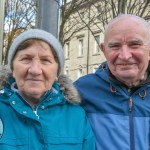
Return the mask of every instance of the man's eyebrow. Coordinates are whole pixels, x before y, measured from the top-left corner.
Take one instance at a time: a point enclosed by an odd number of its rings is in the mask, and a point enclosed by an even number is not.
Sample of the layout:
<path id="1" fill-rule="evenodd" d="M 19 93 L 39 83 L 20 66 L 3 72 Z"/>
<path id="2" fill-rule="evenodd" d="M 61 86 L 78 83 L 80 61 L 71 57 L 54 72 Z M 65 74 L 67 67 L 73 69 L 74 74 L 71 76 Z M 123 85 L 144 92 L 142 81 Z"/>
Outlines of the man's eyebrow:
<path id="1" fill-rule="evenodd" d="M 120 44 L 122 42 L 116 41 L 110 41 L 109 40 L 108 45 Z"/>
<path id="2" fill-rule="evenodd" d="M 130 43 L 128 44 L 133 43 L 143 44 L 144 42 L 142 40 L 138 39 L 134 39 L 129 41 L 126 43 Z"/>
<path id="3" fill-rule="evenodd" d="M 129 40 L 129 42 L 142 42 L 142 40 L 140 39 L 133 39 Z"/>

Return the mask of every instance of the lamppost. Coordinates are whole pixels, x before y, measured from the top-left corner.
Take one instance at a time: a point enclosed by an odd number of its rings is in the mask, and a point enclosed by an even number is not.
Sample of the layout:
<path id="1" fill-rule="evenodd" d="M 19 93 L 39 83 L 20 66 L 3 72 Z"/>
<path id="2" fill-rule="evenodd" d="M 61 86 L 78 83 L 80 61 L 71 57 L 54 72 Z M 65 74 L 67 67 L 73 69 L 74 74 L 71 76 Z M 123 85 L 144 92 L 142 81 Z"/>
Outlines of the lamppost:
<path id="1" fill-rule="evenodd" d="M 0 11 L 1 9 L 0 18 L 0 64 L 2 64 L 2 60 L 3 46 L 3 39 L 4 25 L 4 12 L 5 4 L 5 0 L 0 0 Z"/>
<path id="2" fill-rule="evenodd" d="M 58 4 L 56 0 L 38 0 L 38 6 L 37 21 L 37 27 L 40 29 L 42 29 L 51 33 L 56 37 L 58 38 Z"/>

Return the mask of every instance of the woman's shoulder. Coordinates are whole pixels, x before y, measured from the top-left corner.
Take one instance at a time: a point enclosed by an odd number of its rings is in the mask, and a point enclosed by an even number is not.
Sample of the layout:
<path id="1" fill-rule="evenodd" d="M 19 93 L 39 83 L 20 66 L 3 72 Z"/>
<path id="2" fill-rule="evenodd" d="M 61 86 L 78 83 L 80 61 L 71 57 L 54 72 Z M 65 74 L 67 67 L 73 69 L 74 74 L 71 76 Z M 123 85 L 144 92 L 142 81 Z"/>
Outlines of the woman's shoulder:
<path id="1" fill-rule="evenodd" d="M 79 104 L 81 101 L 81 99 L 77 90 L 73 84 L 72 80 L 67 76 L 65 75 L 61 75 L 59 78 L 58 83 L 61 91 L 65 96 L 66 101 L 67 101 L 72 104 Z"/>
<path id="2" fill-rule="evenodd" d="M 66 105 L 67 109 L 67 111 L 68 111 L 70 115 L 74 116 L 78 116 L 78 117 L 83 119 L 86 115 L 85 111 L 80 104 L 75 104 L 67 103 L 67 107 Z"/>

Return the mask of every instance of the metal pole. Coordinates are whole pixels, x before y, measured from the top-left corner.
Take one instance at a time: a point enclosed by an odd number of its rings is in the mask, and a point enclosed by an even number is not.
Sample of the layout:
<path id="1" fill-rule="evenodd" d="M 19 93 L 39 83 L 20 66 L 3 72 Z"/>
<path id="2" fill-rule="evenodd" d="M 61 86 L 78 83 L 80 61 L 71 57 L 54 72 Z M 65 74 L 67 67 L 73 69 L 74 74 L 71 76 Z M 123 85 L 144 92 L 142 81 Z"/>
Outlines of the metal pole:
<path id="1" fill-rule="evenodd" d="M 60 9 L 61 7 L 60 0 L 58 0 L 58 18 L 57 29 L 58 29 L 57 36 L 59 40 L 59 36 L 60 26 Z"/>
<path id="2" fill-rule="evenodd" d="M 5 0 L 0 0 L 0 11 L 1 9 L 0 18 L 0 64 L 2 64 L 2 60 L 3 48 L 3 39 L 4 25 L 4 12 L 5 4 Z"/>
<path id="3" fill-rule="evenodd" d="M 38 14 L 37 19 L 38 17 L 37 24 L 37 28 L 42 29 L 51 33 L 57 38 L 58 38 L 58 4 L 56 0 L 38 0 L 38 11 L 37 16 Z"/>
<path id="4" fill-rule="evenodd" d="M 89 31 L 90 25 L 91 13 L 90 8 L 91 10 L 91 7 L 89 3 L 89 7 L 88 18 L 89 19 L 88 26 L 88 41 L 87 54 L 87 71 L 86 69 L 87 73 L 86 71 L 87 75 L 89 72 L 89 58 L 90 44 L 90 29 Z"/>

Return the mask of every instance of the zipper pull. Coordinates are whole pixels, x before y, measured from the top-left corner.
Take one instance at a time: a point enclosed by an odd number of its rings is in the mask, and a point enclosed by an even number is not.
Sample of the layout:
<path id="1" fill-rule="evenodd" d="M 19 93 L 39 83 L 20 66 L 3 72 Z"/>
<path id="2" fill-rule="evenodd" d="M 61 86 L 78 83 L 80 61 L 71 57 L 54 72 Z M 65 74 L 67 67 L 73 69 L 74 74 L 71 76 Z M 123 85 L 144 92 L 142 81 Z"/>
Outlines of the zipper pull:
<path id="1" fill-rule="evenodd" d="M 34 113 L 38 118 L 39 120 L 39 115 L 38 115 L 36 110 L 32 112 L 34 112 Z"/>
<path id="2" fill-rule="evenodd" d="M 133 103 L 132 98 L 130 96 L 129 105 L 129 111 L 131 112 L 132 111 L 132 107 Z"/>

